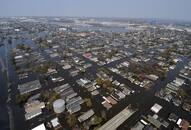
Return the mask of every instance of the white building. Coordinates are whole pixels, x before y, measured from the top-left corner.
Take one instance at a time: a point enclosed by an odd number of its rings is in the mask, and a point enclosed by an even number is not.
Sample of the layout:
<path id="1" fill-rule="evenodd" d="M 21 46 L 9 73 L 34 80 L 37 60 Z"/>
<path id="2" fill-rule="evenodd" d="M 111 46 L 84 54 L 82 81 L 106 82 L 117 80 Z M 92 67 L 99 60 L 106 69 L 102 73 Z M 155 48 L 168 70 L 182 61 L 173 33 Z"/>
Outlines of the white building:
<path id="1" fill-rule="evenodd" d="M 158 113 L 162 108 L 162 106 L 156 103 L 151 107 L 151 110 L 156 113 Z"/>
<path id="2" fill-rule="evenodd" d="M 46 130 L 45 126 L 43 125 L 45 124 L 42 124 L 38 126 L 30 130 Z"/>

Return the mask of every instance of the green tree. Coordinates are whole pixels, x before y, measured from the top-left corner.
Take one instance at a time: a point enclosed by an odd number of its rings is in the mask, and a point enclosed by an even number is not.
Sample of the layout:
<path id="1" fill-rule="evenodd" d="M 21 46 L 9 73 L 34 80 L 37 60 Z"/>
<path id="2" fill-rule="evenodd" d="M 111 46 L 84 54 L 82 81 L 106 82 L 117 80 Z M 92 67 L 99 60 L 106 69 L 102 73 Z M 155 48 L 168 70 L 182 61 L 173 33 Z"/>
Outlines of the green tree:
<path id="1" fill-rule="evenodd" d="M 101 67 L 103 68 L 99 68 L 99 71 L 102 71 L 107 74 L 110 74 L 110 71 L 105 67 Z"/>
<path id="2" fill-rule="evenodd" d="M 16 104 L 17 102 L 20 106 L 21 105 L 27 102 L 28 98 L 32 95 L 29 93 L 27 93 L 22 95 L 18 94 L 16 96 Z"/>
<path id="3" fill-rule="evenodd" d="M 189 95 L 185 90 L 181 88 L 180 90 L 179 88 L 178 95 L 183 99 L 190 97 L 189 96 Z"/>
<path id="4" fill-rule="evenodd" d="M 77 118 L 75 114 L 71 114 L 67 116 L 67 121 L 66 121 L 70 128 L 76 127 L 75 126 L 77 123 Z"/>
<path id="5" fill-rule="evenodd" d="M 107 116 L 105 111 L 101 111 L 101 117 L 106 121 L 107 120 Z"/>
<path id="6" fill-rule="evenodd" d="M 91 123 L 92 125 L 96 125 L 100 124 L 103 120 L 102 117 L 100 117 L 96 115 L 94 115 L 91 119 Z"/>
<path id="7" fill-rule="evenodd" d="M 87 107 L 92 107 L 92 102 L 90 98 L 85 98 L 84 100 Z"/>
<path id="8" fill-rule="evenodd" d="M 107 89 L 111 92 L 113 91 L 113 87 L 112 82 L 108 80 L 104 80 L 103 85 L 103 87 Z"/>
<path id="9" fill-rule="evenodd" d="M 52 110 L 53 104 L 54 101 L 60 98 L 60 95 L 56 93 L 56 92 L 51 90 L 51 91 L 46 90 L 41 92 L 41 97 L 40 97 L 42 101 L 47 102 L 49 102 L 47 104 L 47 108 L 50 110 Z"/>
<path id="10" fill-rule="evenodd" d="M 102 86 L 103 84 L 103 80 L 101 78 L 97 78 L 96 81 L 97 85 Z"/>

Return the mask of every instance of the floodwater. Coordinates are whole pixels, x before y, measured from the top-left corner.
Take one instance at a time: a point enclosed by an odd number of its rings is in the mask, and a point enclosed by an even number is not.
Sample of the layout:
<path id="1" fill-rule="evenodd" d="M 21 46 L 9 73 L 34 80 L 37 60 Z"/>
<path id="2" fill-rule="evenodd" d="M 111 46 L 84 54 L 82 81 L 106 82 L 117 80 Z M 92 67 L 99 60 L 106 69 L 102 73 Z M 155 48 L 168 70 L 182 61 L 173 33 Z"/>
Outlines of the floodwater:
<path id="1" fill-rule="evenodd" d="M 129 30 L 127 28 L 123 27 L 103 27 L 89 26 L 80 26 L 72 28 L 77 31 L 95 31 L 110 32 L 128 32 Z"/>
<path id="2" fill-rule="evenodd" d="M 132 122 L 126 123 L 127 124 L 131 125 L 135 123 L 139 117 L 147 111 L 155 102 L 159 102 L 163 107 L 165 111 L 160 115 L 165 116 L 172 111 L 178 114 L 178 116 L 182 117 L 191 121 L 191 116 L 180 110 L 182 109 L 177 108 L 172 105 L 155 97 L 154 94 L 157 91 L 161 89 L 161 87 L 165 87 L 165 85 L 173 80 L 180 70 L 188 61 L 187 57 L 182 57 L 182 62 L 178 63 L 175 69 L 174 70 L 170 70 L 165 80 L 158 80 L 157 82 L 152 89 L 146 92 L 142 91 L 140 94 L 136 93 L 135 95 L 129 96 L 120 102 L 107 112 L 108 119 L 113 117 L 114 116 L 128 105 L 128 104 L 137 102 L 137 103 L 141 105 L 141 109 L 132 117 Z M 6 82 L 5 82 L 3 77 L 3 73 L 1 71 L 0 76 L 0 109 L 1 113 L 0 120 L 0 130 L 8 130 L 9 128 L 9 123 L 8 112 L 6 106 L 7 95 L 8 95 L 6 86 Z M 27 129 L 26 123 L 24 121 L 24 109 L 16 105 L 15 101 L 14 100 L 11 102 L 11 106 L 13 110 L 14 124 L 16 130 L 23 130 Z M 9 72 L 10 80 L 16 82 L 13 85 L 11 94 L 12 93 L 11 97 L 14 97 L 17 92 L 18 94 L 17 85 L 15 85 L 19 82 L 12 66 L 10 62 L 8 62 L 9 66 Z M 25 40 L 13 40 L 14 44 L 10 45 L 8 45 L 8 51 L 9 53 L 11 48 L 16 46 L 16 44 L 23 43 L 28 44 L 34 47 L 34 45 L 32 41 L 28 39 L 23 39 Z M 116 74 L 112 73 L 114 79 L 118 80 L 119 82 L 123 83 L 132 88 L 136 87 L 135 85 L 131 84 L 128 80 L 123 78 L 123 77 Z M 71 79 L 72 78 L 68 77 L 68 73 L 61 71 L 60 73 L 66 77 L 66 81 L 68 81 L 71 85 L 76 80 L 75 78 Z M 104 107 L 99 104 L 100 103 L 99 98 L 100 100 L 100 97 L 96 97 L 98 98 L 95 98 L 95 105 L 96 111 L 98 111 Z M 77 88 L 74 88 L 75 92 L 76 91 L 80 94 L 85 97 L 87 93 L 84 93 L 82 88 L 78 88 L 76 87 L 80 87 L 76 84 L 73 85 Z M 4 62 L 5 60 L 5 50 L 4 46 L 0 46 L 0 55 Z M 97 65 L 92 63 L 94 65 L 88 71 L 94 75 L 98 66 Z M 114 63 L 110 64 L 110 66 L 113 66 L 119 62 L 117 61 Z M 91 62 L 88 60 L 86 60 L 86 62 Z M 28 79 L 31 80 L 33 79 Z"/>
<path id="3" fill-rule="evenodd" d="M 6 103 L 7 97 L 7 92 L 6 83 L 3 72 L 2 73 L 2 69 L 3 67 L 1 63 L 0 66 L 0 71 L 1 69 L 0 74 L 0 113 L 1 111 L 0 118 L 0 129 L 3 130 L 9 130 L 9 121 L 7 109 Z M 4 46 L 1 46 L 0 49 L 0 57 L 3 63 L 5 63 Z"/>

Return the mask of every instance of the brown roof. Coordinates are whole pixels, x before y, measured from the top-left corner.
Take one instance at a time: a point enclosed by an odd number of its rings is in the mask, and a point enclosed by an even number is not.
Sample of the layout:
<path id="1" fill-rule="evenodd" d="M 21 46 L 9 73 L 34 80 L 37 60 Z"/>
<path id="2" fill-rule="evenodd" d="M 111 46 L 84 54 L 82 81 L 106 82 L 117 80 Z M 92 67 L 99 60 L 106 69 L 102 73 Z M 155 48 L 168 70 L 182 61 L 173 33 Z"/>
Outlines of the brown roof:
<path id="1" fill-rule="evenodd" d="M 111 103 L 112 105 L 117 104 L 117 100 L 116 102 L 112 97 L 108 96 L 107 98 Z"/>
<path id="2" fill-rule="evenodd" d="M 190 124 L 187 120 L 183 119 L 182 120 L 180 124 L 181 128 L 181 130 L 188 130 L 188 129 L 190 125 Z"/>

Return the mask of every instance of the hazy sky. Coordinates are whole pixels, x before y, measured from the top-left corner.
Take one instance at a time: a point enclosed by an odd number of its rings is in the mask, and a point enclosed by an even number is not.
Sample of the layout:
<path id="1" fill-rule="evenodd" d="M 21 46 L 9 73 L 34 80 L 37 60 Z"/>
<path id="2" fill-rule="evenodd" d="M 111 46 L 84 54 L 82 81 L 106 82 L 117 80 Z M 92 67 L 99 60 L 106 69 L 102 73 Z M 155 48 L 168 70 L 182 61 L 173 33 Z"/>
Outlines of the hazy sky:
<path id="1" fill-rule="evenodd" d="M 146 18 L 155 18 L 172 19 L 187 20 L 191 21 L 191 0 L 0 0 L 0 16 L 80 16 L 103 17 L 113 17 Z"/>

